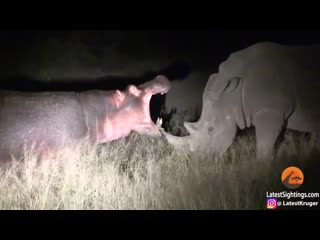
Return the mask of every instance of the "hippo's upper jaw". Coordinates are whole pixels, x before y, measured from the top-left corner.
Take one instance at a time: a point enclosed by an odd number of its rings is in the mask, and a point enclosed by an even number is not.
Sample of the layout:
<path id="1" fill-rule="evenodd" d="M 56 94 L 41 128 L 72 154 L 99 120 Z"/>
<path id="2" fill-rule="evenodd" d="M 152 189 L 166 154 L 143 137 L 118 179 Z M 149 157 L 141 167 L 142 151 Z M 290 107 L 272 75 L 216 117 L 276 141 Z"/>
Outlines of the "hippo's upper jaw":
<path id="1" fill-rule="evenodd" d="M 171 84 L 167 77 L 166 77 L 163 75 L 158 75 L 156 78 L 143 84 L 139 85 L 140 90 L 144 90 L 144 92 L 151 95 L 160 94 L 162 95 L 168 92 L 171 87 Z"/>

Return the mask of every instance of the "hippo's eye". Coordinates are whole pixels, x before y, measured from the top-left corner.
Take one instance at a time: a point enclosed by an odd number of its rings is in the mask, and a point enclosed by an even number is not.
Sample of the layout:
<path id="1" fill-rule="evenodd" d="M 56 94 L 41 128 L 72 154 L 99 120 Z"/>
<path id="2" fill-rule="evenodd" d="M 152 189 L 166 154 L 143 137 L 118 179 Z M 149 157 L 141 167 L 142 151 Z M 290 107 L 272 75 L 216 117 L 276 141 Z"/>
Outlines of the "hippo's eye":
<path id="1" fill-rule="evenodd" d="M 208 130 L 209 133 L 212 133 L 214 129 L 213 127 L 209 127 Z"/>

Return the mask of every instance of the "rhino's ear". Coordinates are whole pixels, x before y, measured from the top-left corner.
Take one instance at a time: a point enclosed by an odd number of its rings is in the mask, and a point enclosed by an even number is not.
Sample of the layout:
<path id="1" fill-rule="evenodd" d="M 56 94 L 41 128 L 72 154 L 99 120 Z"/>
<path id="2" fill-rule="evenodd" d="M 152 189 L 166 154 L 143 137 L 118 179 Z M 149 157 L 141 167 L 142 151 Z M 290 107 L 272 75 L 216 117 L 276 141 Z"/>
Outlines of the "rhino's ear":
<path id="1" fill-rule="evenodd" d="M 220 82 L 218 82 L 218 74 L 214 74 L 216 73 L 212 74 L 211 74 L 209 78 L 204 91 L 204 96 L 203 94 L 204 99 L 210 98 L 212 97 L 216 98 L 220 95 L 221 87 L 219 85 Z"/>
<path id="2" fill-rule="evenodd" d="M 237 77 L 235 77 L 228 81 L 228 83 L 224 89 L 223 92 L 224 93 L 230 94 L 234 92 L 240 85 L 240 83 L 241 79 Z"/>

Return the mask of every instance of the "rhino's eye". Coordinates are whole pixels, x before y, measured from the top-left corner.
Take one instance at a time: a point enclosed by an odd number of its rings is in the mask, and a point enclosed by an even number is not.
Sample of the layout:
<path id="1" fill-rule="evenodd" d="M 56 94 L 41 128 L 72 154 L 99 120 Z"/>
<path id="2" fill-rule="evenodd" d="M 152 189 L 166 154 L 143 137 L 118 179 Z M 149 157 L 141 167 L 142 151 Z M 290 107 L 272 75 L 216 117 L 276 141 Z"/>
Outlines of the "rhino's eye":
<path id="1" fill-rule="evenodd" d="M 212 133 L 214 129 L 213 127 L 209 127 L 208 130 L 209 133 Z"/>

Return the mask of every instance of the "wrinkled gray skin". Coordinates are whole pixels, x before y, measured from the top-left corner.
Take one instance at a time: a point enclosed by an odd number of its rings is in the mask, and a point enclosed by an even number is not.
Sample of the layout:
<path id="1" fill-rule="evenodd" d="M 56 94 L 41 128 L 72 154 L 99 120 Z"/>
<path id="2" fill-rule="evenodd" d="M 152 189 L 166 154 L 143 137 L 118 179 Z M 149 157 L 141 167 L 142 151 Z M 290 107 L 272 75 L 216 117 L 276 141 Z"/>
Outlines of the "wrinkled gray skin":
<path id="1" fill-rule="evenodd" d="M 233 142 L 237 132 L 237 128 L 243 129 L 254 125 L 256 131 L 257 149 L 257 159 L 273 159 L 276 155 L 275 144 L 279 137 L 282 129 L 292 129 L 305 132 L 320 133 L 320 78 L 320 46 L 287 46 L 266 42 L 256 44 L 248 48 L 233 54 L 220 65 L 218 73 L 210 76 L 203 94 L 203 107 L 201 116 L 198 122 L 184 124 L 191 136 L 181 137 L 176 137 L 163 132 L 169 142 L 175 146 L 180 148 L 188 153 L 193 153 L 203 157 L 221 156 L 225 153 Z"/>
<path id="2" fill-rule="evenodd" d="M 16 158 L 21 158 L 24 147 L 29 147 L 34 144 L 41 154 L 51 153 L 64 146 L 77 143 L 84 137 L 89 137 L 92 144 L 98 144 L 107 142 L 128 136 L 133 131 L 143 135 L 154 136 L 162 136 L 157 126 L 153 122 L 150 116 L 149 105 L 152 95 L 160 93 L 164 95 L 170 88 L 170 83 L 165 76 L 159 75 L 154 79 L 138 86 L 130 85 L 123 91 L 106 91 L 92 90 L 79 93 L 67 92 L 52 92 L 40 93 L 14 92 L 6 91 L 0 92 L 0 163 L 11 159 L 11 154 Z"/>

